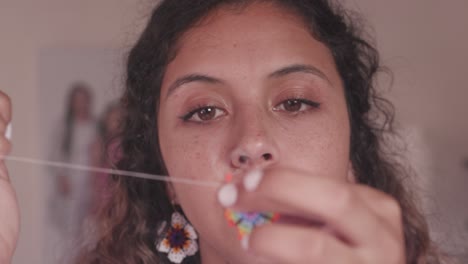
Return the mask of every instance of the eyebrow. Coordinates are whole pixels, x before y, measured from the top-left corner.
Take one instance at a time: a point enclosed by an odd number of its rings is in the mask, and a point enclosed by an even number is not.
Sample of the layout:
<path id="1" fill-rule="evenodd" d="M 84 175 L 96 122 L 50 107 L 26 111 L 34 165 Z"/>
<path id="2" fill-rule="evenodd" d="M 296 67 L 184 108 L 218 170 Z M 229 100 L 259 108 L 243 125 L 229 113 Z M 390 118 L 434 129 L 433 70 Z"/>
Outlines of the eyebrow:
<path id="1" fill-rule="evenodd" d="M 166 98 L 170 96 L 175 90 L 185 84 L 193 82 L 199 82 L 211 84 L 221 84 L 225 83 L 222 80 L 212 77 L 206 75 L 198 74 L 188 74 L 190 75 L 186 75 L 179 78 L 169 87 L 168 92 Z"/>
<path id="2" fill-rule="evenodd" d="M 294 64 L 279 69 L 268 75 L 268 78 L 279 78 L 294 73 L 303 73 L 312 74 L 317 76 L 325 80 L 329 83 L 331 83 L 325 74 L 317 68 L 311 65 L 299 64 Z M 189 74 L 179 78 L 168 88 L 168 92 L 166 98 L 173 94 L 175 90 L 186 84 L 194 82 L 200 82 L 210 84 L 224 84 L 225 82 L 217 78 L 201 74 Z"/>
<path id="3" fill-rule="evenodd" d="M 321 71 L 317 68 L 311 65 L 299 64 L 292 64 L 294 65 L 287 66 L 278 70 L 275 71 L 267 76 L 270 78 L 279 78 L 294 73 L 304 73 L 316 75 L 331 84 L 331 83 L 327 76 Z"/>

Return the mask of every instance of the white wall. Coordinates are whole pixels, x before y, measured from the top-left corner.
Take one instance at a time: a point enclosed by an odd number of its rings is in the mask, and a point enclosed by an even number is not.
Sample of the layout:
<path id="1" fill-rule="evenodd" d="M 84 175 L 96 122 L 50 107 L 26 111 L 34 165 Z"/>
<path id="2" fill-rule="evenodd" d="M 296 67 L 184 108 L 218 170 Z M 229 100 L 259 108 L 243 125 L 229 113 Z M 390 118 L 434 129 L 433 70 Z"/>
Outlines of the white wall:
<path id="1" fill-rule="evenodd" d="M 403 127 L 414 127 L 421 142 L 432 152 L 428 155 L 423 155 L 421 167 L 430 167 L 430 187 L 443 214 L 441 221 L 456 226 L 456 231 L 449 230 L 448 224 L 436 225 L 442 232 L 458 233 L 468 218 L 466 206 L 462 205 L 467 199 L 468 173 L 460 167 L 462 157 L 468 157 L 468 142 L 465 138 L 468 134 L 467 107 L 468 89 L 465 79 L 468 75 L 468 51 L 467 15 L 468 2 L 463 0 L 412 0 L 377 1 L 373 0 L 350 0 L 346 3 L 360 8 L 374 26 L 384 63 L 390 67 L 395 74 L 394 88 L 390 93 L 398 109 L 398 117 Z M 152 1 L 134 0 L 67 1 L 59 0 L 0 0 L 0 87 L 12 97 L 14 108 L 13 155 L 41 157 L 37 135 L 41 119 L 38 115 L 39 77 L 38 61 L 41 50 L 55 48 L 71 49 L 78 47 L 122 49 L 126 49 L 133 41 L 134 36 L 138 33 L 151 4 L 145 3 Z M 41 182 L 34 167 L 10 163 L 9 168 L 18 193 L 22 215 L 22 232 L 14 263 L 35 263 L 42 258 L 40 245 L 43 240 L 40 228 L 43 215 L 40 199 L 44 194 L 40 187 Z"/>

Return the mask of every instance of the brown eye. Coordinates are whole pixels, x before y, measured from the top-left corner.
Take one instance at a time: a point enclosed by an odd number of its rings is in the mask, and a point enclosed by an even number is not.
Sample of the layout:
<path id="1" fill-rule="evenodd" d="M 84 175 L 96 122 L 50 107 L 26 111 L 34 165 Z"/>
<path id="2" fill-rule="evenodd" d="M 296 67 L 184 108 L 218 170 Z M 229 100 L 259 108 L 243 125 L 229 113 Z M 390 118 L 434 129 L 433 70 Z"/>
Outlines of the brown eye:
<path id="1" fill-rule="evenodd" d="M 320 103 L 319 103 L 305 99 L 287 99 L 278 104 L 274 109 L 274 110 L 285 111 L 291 113 L 296 113 L 303 112 L 309 110 L 313 108 L 318 108 L 320 107 Z"/>
<path id="2" fill-rule="evenodd" d="M 187 121 L 197 122 L 199 123 L 208 122 L 216 119 L 226 114 L 224 110 L 217 107 L 211 106 L 204 106 L 206 107 L 201 107 L 194 110 L 181 117 L 182 120 Z"/>
<path id="3" fill-rule="evenodd" d="M 295 99 L 291 100 L 288 100 L 284 102 L 283 103 L 284 110 L 288 111 L 289 112 L 296 112 L 300 110 L 301 110 L 302 104 L 304 104 L 300 101 Z"/>
<path id="4" fill-rule="evenodd" d="M 213 119 L 216 115 L 216 109 L 212 107 L 208 107 L 201 109 L 196 113 L 198 118 L 203 121 L 208 121 Z"/>

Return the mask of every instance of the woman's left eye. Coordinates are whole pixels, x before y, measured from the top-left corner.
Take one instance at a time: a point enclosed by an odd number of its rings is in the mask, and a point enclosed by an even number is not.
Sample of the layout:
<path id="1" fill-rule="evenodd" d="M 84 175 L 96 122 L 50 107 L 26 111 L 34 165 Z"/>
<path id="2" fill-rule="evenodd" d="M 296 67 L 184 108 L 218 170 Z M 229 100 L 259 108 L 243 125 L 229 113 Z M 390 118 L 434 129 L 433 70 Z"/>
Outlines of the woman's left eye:
<path id="1" fill-rule="evenodd" d="M 286 100 L 281 102 L 281 103 L 274 107 L 274 110 L 286 111 L 287 112 L 294 113 L 306 111 L 310 109 L 311 108 L 319 108 L 320 104 L 316 102 L 305 99 L 288 99 Z"/>

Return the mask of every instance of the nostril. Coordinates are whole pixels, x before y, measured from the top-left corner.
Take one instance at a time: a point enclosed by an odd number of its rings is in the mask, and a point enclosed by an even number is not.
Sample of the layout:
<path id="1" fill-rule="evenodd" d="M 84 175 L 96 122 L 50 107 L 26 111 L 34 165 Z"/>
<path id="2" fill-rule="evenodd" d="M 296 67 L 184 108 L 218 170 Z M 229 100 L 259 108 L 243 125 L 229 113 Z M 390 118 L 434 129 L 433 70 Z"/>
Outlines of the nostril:
<path id="1" fill-rule="evenodd" d="M 233 165 L 235 166 L 242 167 L 258 165 L 262 163 L 263 162 L 268 162 L 273 160 L 273 155 L 270 153 L 265 153 L 260 156 L 258 156 L 254 159 L 248 155 L 237 155 L 237 157 L 234 161 Z"/>
<path id="2" fill-rule="evenodd" d="M 268 161 L 272 159 L 272 155 L 270 153 L 266 153 L 261 156 L 265 159 L 264 160 Z"/>

